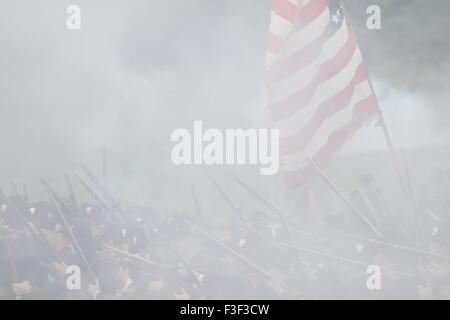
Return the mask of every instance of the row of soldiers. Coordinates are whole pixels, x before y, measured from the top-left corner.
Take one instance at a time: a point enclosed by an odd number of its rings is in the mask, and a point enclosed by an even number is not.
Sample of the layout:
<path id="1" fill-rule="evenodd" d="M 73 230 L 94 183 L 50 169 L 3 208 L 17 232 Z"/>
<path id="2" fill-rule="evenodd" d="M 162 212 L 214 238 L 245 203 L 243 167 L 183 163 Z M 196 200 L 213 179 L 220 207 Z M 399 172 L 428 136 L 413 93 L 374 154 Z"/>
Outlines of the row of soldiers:
<path id="1" fill-rule="evenodd" d="M 46 201 L 33 202 L 23 193 L 17 191 L 10 197 L 0 191 L 0 299 L 356 299 L 439 299 L 450 298 L 449 240 L 450 222 L 450 171 L 438 169 L 415 197 L 416 203 L 402 216 L 389 209 L 381 190 L 372 176 L 362 176 L 358 189 L 351 195 L 351 201 L 382 234 L 382 238 L 376 236 L 352 209 L 342 209 L 332 214 L 323 214 L 323 219 L 313 219 L 306 213 L 287 214 L 268 204 L 267 210 L 248 213 L 232 212 L 229 219 L 217 221 L 200 212 L 199 206 L 183 215 L 173 215 L 146 207 L 121 207 L 88 168 L 84 167 L 84 176 L 79 179 L 92 196 L 92 203 L 79 203 L 68 181 L 70 193 L 69 197 L 62 197 L 43 181 L 50 198 Z M 377 265 L 381 271 L 379 285 L 372 288 L 368 283 L 368 266 Z M 74 285 L 74 276 L 79 276 L 79 285 Z"/>

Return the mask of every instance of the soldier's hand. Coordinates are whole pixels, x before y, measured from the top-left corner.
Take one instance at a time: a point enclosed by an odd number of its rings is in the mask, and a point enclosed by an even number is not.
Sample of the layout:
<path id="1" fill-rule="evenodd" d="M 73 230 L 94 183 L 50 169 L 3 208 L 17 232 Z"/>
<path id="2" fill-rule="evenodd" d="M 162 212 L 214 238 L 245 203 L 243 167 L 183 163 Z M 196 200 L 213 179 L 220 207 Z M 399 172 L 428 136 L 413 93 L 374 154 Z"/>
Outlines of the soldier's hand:
<path id="1" fill-rule="evenodd" d="M 67 270 L 68 266 L 65 262 L 60 263 L 54 262 L 54 264 L 53 265 L 58 275 L 63 276 L 65 275 Z"/>
<path id="2" fill-rule="evenodd" d="M 101 290 L 100 286 L 99 281 L 97 278 L 95 284 L 89 284 L 89 288 L 88 290 L 90 295 L 91 295 L 95 300 L 100 292 L 101 294 Z"/>
<path id="3" fill-rule="evenodd" d="M 27 281 L 22 281 L 24 282 L 12 284 L 13 290 L 17 296 L 21 296 L 29 294 L 31 291 L 32 287 L 31 283 Z"/>

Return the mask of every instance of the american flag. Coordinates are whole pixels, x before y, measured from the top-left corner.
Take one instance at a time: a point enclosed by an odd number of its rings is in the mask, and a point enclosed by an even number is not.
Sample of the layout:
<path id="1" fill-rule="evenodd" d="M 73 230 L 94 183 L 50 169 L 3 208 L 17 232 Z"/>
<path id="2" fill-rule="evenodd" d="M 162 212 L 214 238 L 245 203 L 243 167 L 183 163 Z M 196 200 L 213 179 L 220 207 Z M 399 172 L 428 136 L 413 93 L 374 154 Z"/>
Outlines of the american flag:
<path id="1" fill-rule="evenodd" d="M 360 51 L 355 38 L 348 26 L 340 0 L 272 0 L 271 24 L 268 39 L 266 59 L 269 111 L 276 128 L 280 128 L 280 147 L 283 169 L 288 186 L 294 188 L 302 186 L 312 181 L 316 175 L 308 159 L 312 159 L 320 168 L 326 167 L 332 158 L 343 146 L 346 140 L 356 131 L 363 126 L 375 122 L 377 111 L 377 103 L 367 76 Z"/>

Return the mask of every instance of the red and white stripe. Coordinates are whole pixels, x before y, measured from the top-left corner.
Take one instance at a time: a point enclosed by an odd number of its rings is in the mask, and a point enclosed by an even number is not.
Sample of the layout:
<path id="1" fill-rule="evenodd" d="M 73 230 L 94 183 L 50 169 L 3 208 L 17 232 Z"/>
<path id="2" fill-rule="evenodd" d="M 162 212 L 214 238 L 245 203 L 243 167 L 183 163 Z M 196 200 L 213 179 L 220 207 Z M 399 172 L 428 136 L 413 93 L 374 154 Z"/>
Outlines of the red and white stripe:
<path id="1" fill-rule="evenodd" d="M 338 32 L 332 32 L 333 25 L 330 21 L 330 12 L 327 0 L 273 0 L 272 17 L 268 39 L 266 62 L 270 113 L 275 126 L 280 129 L 280 147 L 284 172 L 289 187 L 299 187 L 311 181 L 316 175 L 306 159 L 311 158 L 322 168 L 328 165 L 333 156 L 342 148 L 346 140 L 357 130 L 375 118 L 377 108 L 376 101 L 367 77 L 361 54 L 354 36 L 349 29 L 345 18 Z"/>

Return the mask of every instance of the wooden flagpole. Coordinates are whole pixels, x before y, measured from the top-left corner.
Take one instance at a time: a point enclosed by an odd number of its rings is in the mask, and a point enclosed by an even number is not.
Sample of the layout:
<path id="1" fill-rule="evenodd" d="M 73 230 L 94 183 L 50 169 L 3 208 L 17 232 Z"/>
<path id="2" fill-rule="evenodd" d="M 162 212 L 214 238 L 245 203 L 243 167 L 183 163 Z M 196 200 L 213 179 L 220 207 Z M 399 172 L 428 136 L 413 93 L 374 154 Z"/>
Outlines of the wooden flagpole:
<path id="1" fill-rule="evenodd" d="M 390 151 L 392 160 L 394 165 L 394 170 L 398 178 L 405 199 L 409 202 L 409 199 L 405 181 L 402 171 L 400 163 L 398 159 L 397 153 L 394 147 L 391 136 L 384 117 L 383 111 L 380 107 L 377 96 L 376 96 L 371 79 L 370 80 L 369 74 L 367 68 L 365 64 L 363 64 L 367 77 L 368 82 L 375 99 L 379 121 L 383 131 L 384 136 L 386 140 L 387 145 Z M 351 24 L 347 10 L 345 4 L 343 0 L 339 0 L 341 4 L 346 22 L 349 31 L 353 33 Z"/>

